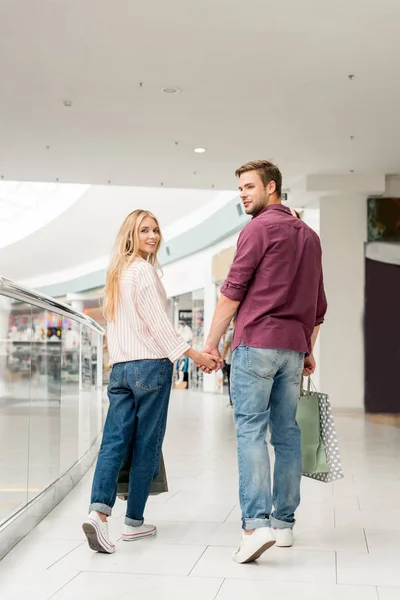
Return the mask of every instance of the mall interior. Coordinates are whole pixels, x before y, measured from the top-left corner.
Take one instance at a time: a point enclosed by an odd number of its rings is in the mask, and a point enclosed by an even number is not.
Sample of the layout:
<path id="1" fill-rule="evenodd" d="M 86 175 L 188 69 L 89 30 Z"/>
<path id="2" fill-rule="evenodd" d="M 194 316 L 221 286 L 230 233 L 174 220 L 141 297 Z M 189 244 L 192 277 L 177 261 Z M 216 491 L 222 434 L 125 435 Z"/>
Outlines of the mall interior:
<path id="1" fill-rule="evenodd" d="M 180 600 L 299 599 L 316 600 L 400 600 L 400 526 L 394 518 L 400 508 L 400 177 L 400 81 L 398 77 L 400 6 L 399 0 L 298 0 L 234 2 L 173 0 L 153 3 L 59 0 L 1 1 L 0 6 L 0 50 L 2 69 L 0 113 L 0 600 Z M 157 525 L 158 536 L 125 545 L 121 540 L 126 504 L 119 496 L 109 523 L 117 551 L 111 556 L 90 551 L 81 527 L 88 511 L 91 484 L 108 406 L 107 394 L 110 372 L 106 322 L 102 308 L 106 272 L 114 239 L 125 216 L 141 207 L 158 217 L 164 239 L 159 256 L 171 323 L 199 351 L 205 342 L 222 286 L 234 258 L 238 236 L 249 221 L 240 198 L 235 171 L 244 162 L 263 158 L 278 163 L 284 177 L 283 203 L 297 211 L 301 219 L 320 236 L 328 311 L 314 352 L 317 365 L 312 384 L 329 397 L 337 434 L 343 477 L 328 483 L 303 476 L 293 548 L 273 547 L 255 562 L 243 565 L 231 561 L 241 533 L 235 429 L 225 371 L 204 374 L 191 360 L 175 362 L 167 430 L 162 450 L 169 490 L 149 497 L 145 518 Z"/>

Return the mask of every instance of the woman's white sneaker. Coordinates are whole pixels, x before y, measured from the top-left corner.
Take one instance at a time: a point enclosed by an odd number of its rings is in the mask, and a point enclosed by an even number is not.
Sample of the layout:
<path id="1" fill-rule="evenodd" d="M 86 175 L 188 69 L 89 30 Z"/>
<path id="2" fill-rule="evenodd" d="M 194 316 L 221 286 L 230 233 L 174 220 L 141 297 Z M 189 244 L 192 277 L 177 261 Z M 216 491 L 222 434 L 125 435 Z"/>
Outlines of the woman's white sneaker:
<path id="1" fill-rule="evenodd" d="M 291 547 L 293 544 L 293 530 L 290 528 L 285 528 L 283 529 L 273 529 L 273 533 L 275 538 L 277 547 Z"/>
<path id="2" fill-rule="evenodd" d="M 122 538 L 123 541 L 135 541 L 144 537 L 156 536 L 157 530 L 154 525 L 148 524 L 143 523 L 141 526 L 137 526 L 133 527 L 125 524 L 124 527 Z"/>
<path id="3" fill-rule="evenodd" d="M 256 560 L 267 550 L 275 544 L 275 540 L 270 527 L 262 527 L 256 529 L 251 535 L 242 533 L 241 542 L 239 547 L 232 557 L 235 562 L 242 564 L 251 562 Z"/>
<path id="4" fill-rule="evenodd" d="M 83 523 L 82 528 L 86 536 L 90 549 L 98 552 L 111 554 L 115 552 L 115 545 L 109 540 L 108 526 L 107 522 L 103 522 L 96 511 L 92 511 L 85 522 Z"/>

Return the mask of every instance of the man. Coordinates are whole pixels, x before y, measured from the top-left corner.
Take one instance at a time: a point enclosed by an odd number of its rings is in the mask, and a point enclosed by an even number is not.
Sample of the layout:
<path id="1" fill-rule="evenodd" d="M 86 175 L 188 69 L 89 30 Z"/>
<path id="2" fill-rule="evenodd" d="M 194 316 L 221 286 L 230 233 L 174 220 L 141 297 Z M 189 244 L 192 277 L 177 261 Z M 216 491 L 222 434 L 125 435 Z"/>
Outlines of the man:
<path id="1" fill-rule="evenodd" d="M 312 375 L 316 366 L 312 351 L 327 308 L 323 282 L 320 241 L 317 234 L 281 204 L 282 176 L 277 166 L 268 161 L 260 160 L 245 164 L 236 171 L 245 212 L 253 217 L 239 236 L 236 256 L 222 288 L 205 349 L 219 358 L 218 344 L 232 317 L 237 311 L 231 375 L 231 387 L 238 447 L 239 487 L 243 530 L 240 546 L 232 558 L 239 563 L 252 562 L 276 542 L 278 546 L 287 547 L 292 545 L 295 512 L 300 502 L 301 458 L 301 433 L 295 421 L 301 375 Z M 266 439 L 268 426 L 275 453 L 275 468 L 272 494 L 269 457 Z"/>

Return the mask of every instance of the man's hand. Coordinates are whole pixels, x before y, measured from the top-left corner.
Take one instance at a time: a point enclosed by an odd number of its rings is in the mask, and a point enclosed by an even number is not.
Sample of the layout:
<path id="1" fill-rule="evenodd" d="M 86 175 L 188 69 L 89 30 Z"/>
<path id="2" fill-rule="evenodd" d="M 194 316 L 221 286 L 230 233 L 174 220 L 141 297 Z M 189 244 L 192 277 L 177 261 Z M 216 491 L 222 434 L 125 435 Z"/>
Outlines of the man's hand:
<path id="1" fill-rule="evenodd" d="M 304 363 L 303 376 L 308 376 L 312 375 L 315 371 L 316 367 L 316 363 L 313 355 L 311 353 L 309 356 L 304 359 Z"/>
<path id="2" fill-rule="evenodd" d="M 206 345 L 203 350 L 202 352 L 206 353 L 214 357 L 216 364 L 214 371 L 219 371 L 223 366 L 223 362 L 220 355 L 218 348 L 219 347 L 214 347 L 208 346 Z M 204 372 L 210 374 L 213 370 L 208 368 L 203 366 L 197 365 Z"/>
<path id="3" fill-rule="evenodd" d="M 212 373 L 211 372 L 216 369 L 217 363 L 215 357 L 209 354 L 204 352 L 200 352 L 197 357 L 196 364 L 199 368 L 204 369 L 208 372 Z"/>

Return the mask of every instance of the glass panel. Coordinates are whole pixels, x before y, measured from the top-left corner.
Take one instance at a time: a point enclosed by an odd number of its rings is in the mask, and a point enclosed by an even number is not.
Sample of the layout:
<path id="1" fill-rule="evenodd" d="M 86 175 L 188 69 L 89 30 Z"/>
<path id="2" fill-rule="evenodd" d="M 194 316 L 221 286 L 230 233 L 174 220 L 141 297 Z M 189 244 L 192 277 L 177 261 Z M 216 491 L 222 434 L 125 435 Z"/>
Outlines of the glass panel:
<path id="1" fill-rule="evenodd" d="M 102 371 L 101 350 L 102 340 L 100 335 L 92 331 L 92 350 L 91 361 L 92 377 L 91 400 L 91 410 L 90 414 L 91 424 L 91 434 L 90 441 L 92 445 L 100 433 L 102 425 L 101 400 L 102 390 L 102 378 L 101 380 Z"/>
<path id="2" fill-rule="evenodd" d="M 81 386 L 79 398 L 79 455 L 81 456 L 90 449 L 91 424 L 90 420 L 91 402 L 92 374 L 92 330 L 83 324 L 81 327 Z"/>
<path id="3" fill-rule="evenodd" d="M 59 477 L 60 471 L 60 410 L 61 388 L 61 373 L 62 317 L 56 313 L 47 311 L 36 307 L 32 307 L 32 370 L 30 412 L 30 433 L 28 495 L 28 500 L 32 499 Z"/>
<path id="4" fill-rule="evenodd" d="M 60 472 L 61 474 L 68 470 L 79 458 L 79 397 L 80 375 L 80 324 L 64 317 L 63 322 L 62 347 L 61 374 L 61 411 L 60 434 Z"/>
<path id="5" fill-rule="evenodd" d="M 0 524 L 6 520 L 10 515 L 25 505 L 27 498 L 29 436 L 29 418 L 32 320 L 30 307 L 17 303 L 6 297 L 0 296 Z"/>
<path id="6" fill-rule="evenodd" d="M 193 331 L 193 347 L 197 350 L 202 350 L 204 343 L 204 290 L 197 290 L 192 293 L 193 313 L 193 319 L 192 323 Z M 199 389 L 203 389 L 203 372 L 197 368 L 193 361 L 190 361 L 192 366 L 192 388 Z"/>
<path id="7" fill-rule="evenodd" d="M 102 396 L 103 336 L 89 328 L 59 314 L 20 302 L 0 295 L 0 525 L 64 474 L 86 453 L 101 431 L 102 423 Z"/>

